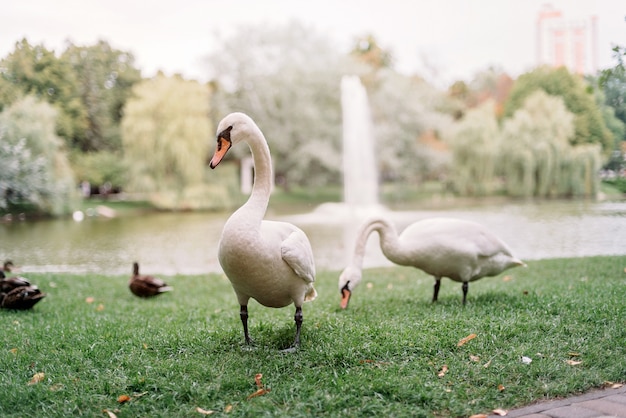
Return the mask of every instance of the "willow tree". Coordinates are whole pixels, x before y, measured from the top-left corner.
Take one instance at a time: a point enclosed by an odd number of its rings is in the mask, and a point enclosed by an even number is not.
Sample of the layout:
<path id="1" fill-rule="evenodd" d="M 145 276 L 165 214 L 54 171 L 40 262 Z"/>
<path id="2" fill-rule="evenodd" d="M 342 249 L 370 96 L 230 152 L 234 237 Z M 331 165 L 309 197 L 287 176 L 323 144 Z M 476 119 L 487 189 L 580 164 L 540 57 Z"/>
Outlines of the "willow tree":
<path id="1" fill-rule="evenodd" d="M 510 196 L 541 197 L 583 195 L 591 195 L 597 191 L 597 181 L 596 176 L 600 160 L 600 146 L 587 144 L 575 145 L 570 144 L 575 133 L 575 117 L 566 107 L 562 98 L 549 95 L 538 89 L 525 100 L 523 106 L 514 113 L 512 117 L 505 120 L 502 127 L 499 171 L 505 180 L 505 190 Z"/>
<path id="2" fill-rule="evenodd" d="M 76 208 L 79 199 L 74 178 L 63 142 L 55 133 L 58 111 L 50 104 L 40 101 L 29 95 L 17 101 L 0 113 L 1 146 L 0 151 L 0 172 L 0 206 L 10 210 L 13 205 L 30 205 L 43 212 L 54 215 L 60 215 L 69 213 Z"/>
<path id="3" fill-rule="evenodd" d="M 145 193 L 153 204 L 168 209 L 199 208 L 212 206 L 210 187 L 204 183 L 209 146 L 214 144 L 212 128 L 209 119 L 209 88 L 197 82 L 185 80 L 179 77 L 167 77 L 160 74 L 154 78 L 137 83 L 133 89 L 133 96 L 127 101 L 122 122 L 122 140 L 125 156 L 129 169 L 129 183 L 127 188 L 129 192 Z"/>
<path id="4" fill-rule="evenodd" d="M 453 171 L 452 182 L 456 191 L 462 195 L 475 196 L 487 195 L 495 191 L 497 185 L 496 176 L 496 165 L 499 148 L 499 130 L 494 110 L 494 105 L 492 101 L 488 101 L 476 108 L 469 110 L 466 114 L 456 125 L 450 139 L 453 157 L 452 167 Z"/>

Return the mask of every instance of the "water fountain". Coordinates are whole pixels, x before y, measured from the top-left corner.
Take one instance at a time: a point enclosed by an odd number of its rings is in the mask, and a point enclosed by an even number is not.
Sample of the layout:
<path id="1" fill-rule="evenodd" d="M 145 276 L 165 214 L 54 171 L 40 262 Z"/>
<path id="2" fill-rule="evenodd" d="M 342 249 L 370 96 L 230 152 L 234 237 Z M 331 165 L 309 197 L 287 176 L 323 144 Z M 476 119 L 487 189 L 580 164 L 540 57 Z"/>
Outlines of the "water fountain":
<path id="1" fill-rule="evenodd" d="M 341 81 L 341 95 L 343 123 L 343 159 L 344 203 L 350 206 L 374 206 L 378 204 L 378 179 L 377 166 L 374 154 L 374 140 L 372 118 L 366 91 L 358 76 L 344 76 Z"/>

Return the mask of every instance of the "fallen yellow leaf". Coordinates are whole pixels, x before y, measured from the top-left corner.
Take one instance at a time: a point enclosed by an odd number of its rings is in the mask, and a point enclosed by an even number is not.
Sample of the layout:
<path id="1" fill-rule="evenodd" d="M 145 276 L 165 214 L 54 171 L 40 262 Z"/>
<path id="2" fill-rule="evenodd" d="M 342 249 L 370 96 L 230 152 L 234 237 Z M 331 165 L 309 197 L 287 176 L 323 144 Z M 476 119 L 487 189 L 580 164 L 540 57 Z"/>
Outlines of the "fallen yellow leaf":
<path id="1" fill-rule="evenodd" d="M 622 387 L 624 385 L 621 383 L 615 383 L 610 386 L 611 389 L 617 389 Z"/>
<path id="2" fill-rule="evenodd" d="M 571 360 L 566 360 L 566 363 L 570 365 L 578 365 L 582 363 L 582 361 L 573 360 L 569 359 Z"/>
<path id="3" fill-rule="evenodd" d="M 486 414 L 474 414 L 476 415 L 472 415 L 468 418 L 488 418 L 488 415 Z"/>
<path id="4" fill-rule="evenodd" d="M 96 311 L 102 311 L 104 310 L 104 306 L 102 303 L 98 305 L 96 309 Z"/>
<path id="5" fill-rule="evenodd" d="M 476 337 L 477 335 L 473 333 L 461 339 L 457 344 L 458 348 L 459 347 L 465 344 Z"/>
<path id="6" fill-rule="evenodd" d="M 438 374 L 438 377 L 444 377 L 448 370 L 448 366 L 447 365 L 443 365 L 441 369 Z"/>
<path id="7" fill-rule="evenodd" d="M 230 404 L 226 406 L 224 410 L 225 413 L 230 413 L 234 407 Z"/>
<path id="8" fill-rule="evenodd" d="M 484 368 L 488 368 L 491 364 L 492 360 L 490 359 L 488 362 L 483 365 Z"/>
<path id="9" fill-rule="evenodd" d="M 505 390 L 505 386 L 504 386 L 501 384 L 499 384 L 498 387 L 498 391 L 502 392 L 503 391 Z"/>
<path id="10" fill-rule="evenodd" d="M 9 350 L 12 354 L 17 354 L 18 350 L 17 348 L 13 348 Z"/>
<path id="11" fill-rule="evenodd" d="M 45 374 L 42 372 L 38 372 L 37 374 L 36 372 L 28 383 L 28 385 L 33 385 L 39 383 L 44 380 Z"/>
<path id="12" fill-rule="evenodd" d="M 205 415 L 210 415 L 214 413 L 214 411 L 212 410 L 206 410 L 199 407 L 197 407 L 196 410 L 199 413 Z"/>
<path id="13" fill-rule="evenodd" d="M 480 361 L 480 357 L 479 356 L 471 355 L 470 356 L 469 355 L 470 359 L 470 360 L 476 362 Z"/>
<path id="14" fill-rule="evenodd" d="M 495 415 L 502 416 L 506 416 L 507 414 L 509 412 L 503 409 L 495 409 L 492 411 Z"/>

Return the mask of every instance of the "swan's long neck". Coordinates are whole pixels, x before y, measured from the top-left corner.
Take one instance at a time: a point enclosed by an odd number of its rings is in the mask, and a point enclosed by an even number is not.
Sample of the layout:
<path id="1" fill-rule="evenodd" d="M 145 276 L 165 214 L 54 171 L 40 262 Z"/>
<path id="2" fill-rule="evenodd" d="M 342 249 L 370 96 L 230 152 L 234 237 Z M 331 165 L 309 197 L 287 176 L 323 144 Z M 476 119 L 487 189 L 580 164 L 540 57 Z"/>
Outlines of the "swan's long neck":
<path id="1" fill-rule="evenodd" d="M 273 175 L 271 157 L 269 147 L 262 132 L 257 128 L 246 141 L 251 149 L 254 166 L 254 181 L 251 194 L 247 202 L 241 207 L 239 211 L 245 211 L 245 216 L 249 217 L 249 220 L 254 220 L 260 222 L 264 217 L 268 204 L 271 191 Z"/>
<path id="2" fill-rule="evenodd" d="M 367 242 L 370 234 L 375 231 L 379 232 L 380 240 L 380 246 L 385 256 L 391 261 L 400 265 L 403 258 L 401 249 L 399 243 L 397 231 L 393 224 L 383 219 L 376 218 L 365 223 L 360 229 L 357 235 L 354 252 L 352 260 L 352 265 L 361 269 L 363 265 L 363 261 Z"/>

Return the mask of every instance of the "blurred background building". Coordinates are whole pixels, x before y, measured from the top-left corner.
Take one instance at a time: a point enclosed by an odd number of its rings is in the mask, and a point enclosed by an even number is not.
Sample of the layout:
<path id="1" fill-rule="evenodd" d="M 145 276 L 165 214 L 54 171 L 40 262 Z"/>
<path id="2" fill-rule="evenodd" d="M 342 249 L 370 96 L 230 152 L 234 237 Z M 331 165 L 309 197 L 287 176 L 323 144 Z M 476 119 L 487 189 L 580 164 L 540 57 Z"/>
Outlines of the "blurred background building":
<path id="1" fill-rule="evenodd" d="M 597 16 L 572 19 L 564 17 L 562 12 L 547 4 L 539 11 L 536 24 L 536 43 L 537 65 L 548 65 L 554 67 L 566 66 L 571 72 L 578 74 L 595 74 L 598 68 L 597 42 L 598 38 Z"/>

